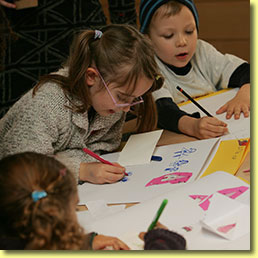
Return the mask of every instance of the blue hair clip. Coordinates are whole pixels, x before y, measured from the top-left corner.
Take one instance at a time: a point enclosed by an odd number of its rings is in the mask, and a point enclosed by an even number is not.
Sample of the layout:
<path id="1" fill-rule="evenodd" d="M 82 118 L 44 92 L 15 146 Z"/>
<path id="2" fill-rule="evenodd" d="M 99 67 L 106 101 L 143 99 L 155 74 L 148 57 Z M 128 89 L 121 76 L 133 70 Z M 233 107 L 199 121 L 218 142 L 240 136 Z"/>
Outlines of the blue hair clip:
<path id="1" fill-rule="evenodd" d="M 47 193 L 44 191 L 33 191 L 31 195 L 34 202 L 36 202 L 41 199 L 47 196 Z"/>

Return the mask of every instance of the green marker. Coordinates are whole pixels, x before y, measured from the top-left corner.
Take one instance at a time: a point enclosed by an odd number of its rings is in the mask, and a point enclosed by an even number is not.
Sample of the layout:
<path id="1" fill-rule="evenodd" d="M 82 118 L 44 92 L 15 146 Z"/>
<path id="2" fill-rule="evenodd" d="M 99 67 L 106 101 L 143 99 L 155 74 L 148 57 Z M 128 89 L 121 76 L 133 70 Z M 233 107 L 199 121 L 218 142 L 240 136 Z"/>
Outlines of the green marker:
<path id="1" fill-rule="evenodd" d="M 152 230 L 156 225 L 164 209 L 167 204 L 168 200 L 166 199 L 164 199 L 161 204 L 153 220 L 148 229 L 148 231 Z"/>

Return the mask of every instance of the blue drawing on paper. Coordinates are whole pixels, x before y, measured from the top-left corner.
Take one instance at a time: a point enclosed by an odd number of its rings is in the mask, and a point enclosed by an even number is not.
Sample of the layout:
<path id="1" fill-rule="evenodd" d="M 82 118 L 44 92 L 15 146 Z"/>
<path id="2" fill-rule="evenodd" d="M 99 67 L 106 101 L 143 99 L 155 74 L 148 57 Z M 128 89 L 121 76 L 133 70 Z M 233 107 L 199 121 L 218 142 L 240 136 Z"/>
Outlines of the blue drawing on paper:
<path id="1" fill-rule="evenodd" d="M 171 167 L 166 168 L 165 171 L 170 172 L 177 171 L 181 165 L 187 164 L 189 161 L 187 160 L 178 160 L 180 161 L 176 161 L 172 163 L 169 165 Z"/>
<path id="2" fill-rule="evenodd" d="M 196 152 L 197 149 L 195 148 L 187 148 L 183 147 L 181 150 L 177 151 L 174 152 L 172 157 L 178 159 L 175 161 L 170 163 L 168 168 L 167 168 L 163 171 L 170 172 L 174 172 L 179 170 L 181 166 L 186 164 L 189 163 L 189 160 L 186 158 L 190 155 L 195 152 Z"/>
<path id="3" fill-rule="evenodd" d="M 133 173 L 131 172 L 127 172 L 128 176 L 124 176 L 121 180 L 121 182 L 126 182 L 130 179 L 127 177 L 132 176 Z"/>
<path id="4" fill-rule="evenodd" d="M 183 146 L 182 150 L 174 152 L 174 156 L 172 157 L 176 157 L 181 158 L 183 156 L 190 156 L 188 155 L 196 151 L 196 148 L 190 148 L 188 149 L 184 147 Z"/>

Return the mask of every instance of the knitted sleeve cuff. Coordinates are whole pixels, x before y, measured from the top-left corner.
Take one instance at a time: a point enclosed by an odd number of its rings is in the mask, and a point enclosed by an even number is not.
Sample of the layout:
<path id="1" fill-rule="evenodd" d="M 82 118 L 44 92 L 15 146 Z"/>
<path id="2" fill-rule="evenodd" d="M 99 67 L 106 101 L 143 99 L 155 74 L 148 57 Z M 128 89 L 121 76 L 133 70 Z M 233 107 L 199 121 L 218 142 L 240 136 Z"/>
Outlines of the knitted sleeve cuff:
<path id="1" fill-rule="evenodd" d="M 231 76 L 229 82 L 228 87 L 233 88 L 241 87 L 241 86 L 245 84 L 250 83 L 250 64 L 246 63 L 243 63 L 235 69 L 235 70 Z"/>
<path id="2" fill-rule="evenodd" d="M 97 237 L 98 233 L 94 232 L 91 232 L 89 235 L 89 246 L 92 251 L 93 248 L 92 246 L 93 242 L 93 241 L 96 235 Z"/>

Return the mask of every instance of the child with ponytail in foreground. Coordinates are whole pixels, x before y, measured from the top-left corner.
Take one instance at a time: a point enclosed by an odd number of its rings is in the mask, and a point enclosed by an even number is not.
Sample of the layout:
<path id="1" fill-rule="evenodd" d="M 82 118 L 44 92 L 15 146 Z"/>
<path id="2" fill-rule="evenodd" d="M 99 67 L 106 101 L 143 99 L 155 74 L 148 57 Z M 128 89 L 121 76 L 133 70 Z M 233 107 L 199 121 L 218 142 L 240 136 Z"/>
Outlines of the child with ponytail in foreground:
<path id="1" fill-rule="evenodd" d="M 23 152 L 25 153 L 16 154 L 5 157 L 0 162 L 0 249 L 5 250 L 20 250 L 24 249 L 39 250 L 100 250 L 111 246 L 113 250 L 129 250 L 128 246 L 115 237 L 100 235 L 94 232 L 86 234 L 77 221 L 76 208 L 78 201 L 76 182 L 71 172 L 62 164 L 54 158 L 41 154 L 30 152 Z"/>

